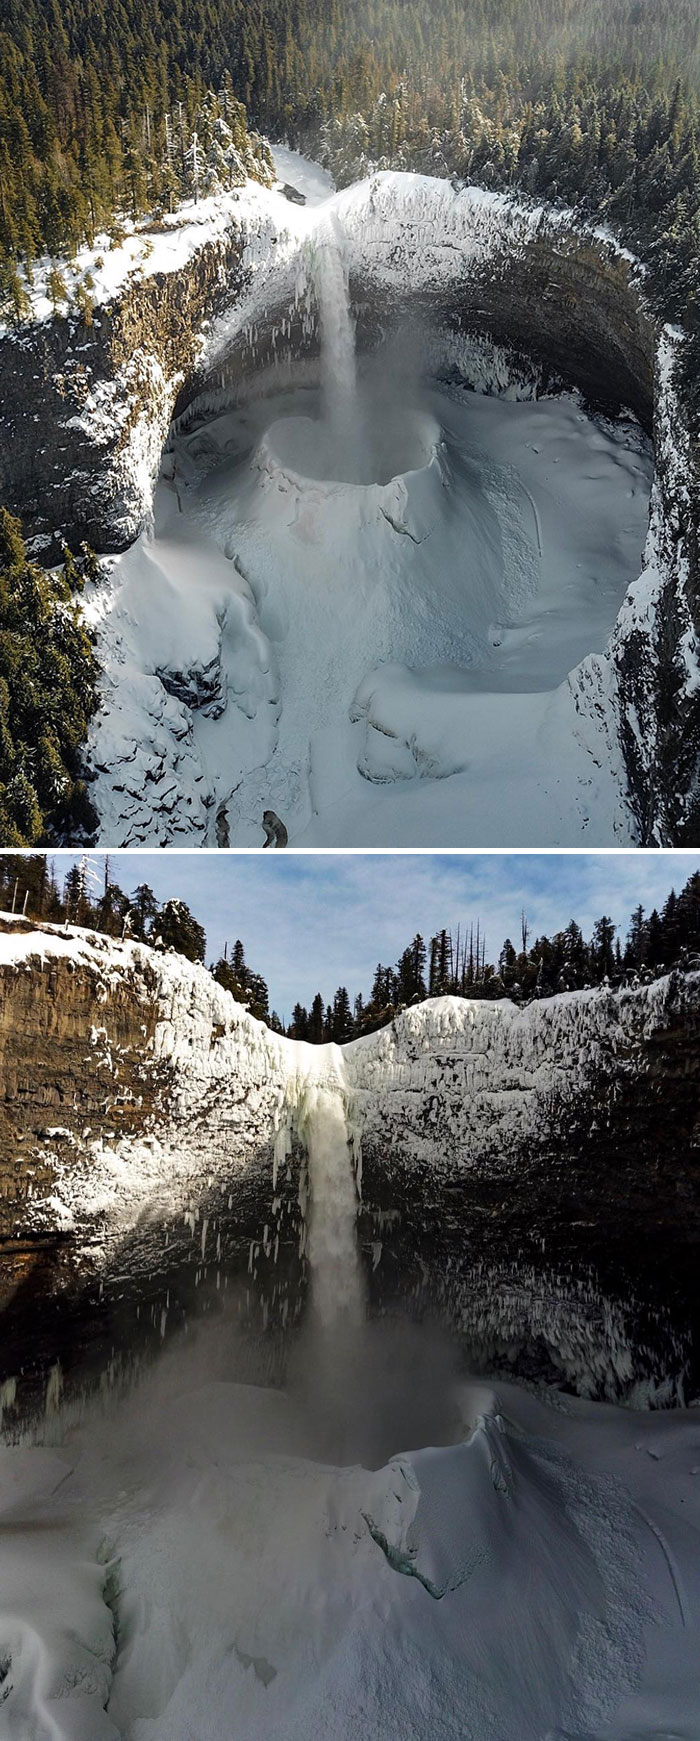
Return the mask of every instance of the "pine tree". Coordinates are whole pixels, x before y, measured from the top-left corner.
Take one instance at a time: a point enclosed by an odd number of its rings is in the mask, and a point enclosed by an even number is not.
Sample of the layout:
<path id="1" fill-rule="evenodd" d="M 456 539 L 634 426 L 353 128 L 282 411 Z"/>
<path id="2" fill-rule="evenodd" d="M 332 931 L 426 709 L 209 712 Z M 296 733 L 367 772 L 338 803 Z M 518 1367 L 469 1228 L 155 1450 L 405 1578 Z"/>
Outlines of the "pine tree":
<path id="1" fill-rule="evenodd" d="M 290 1031 L 290 1036 L 295 1039 L 305 1041 L 309 1039 L 309 1018 L 307 1009 L 299 1003 L 295 1003 L 293 1010 Z"/>
<path id="2" fill-rule="evenodd" d="M 324 1040 L 324 1007 L 322 995 L 318 992 L 313 999 L 309 1016 L 307 1039 L 314 1044 L 322 1044 Z"/>
<path id="3" fill-rule="evenodd" d="M 18 521 L 0 509 L 0 820 L 4 844 L 32 845 L 42 839 L 54 839 L 69 828 L 74 838 L 93 829 L 96 820 L 81 776 L 80 756 L 96 701 L 97 670 L 91 637 L 81 619 L 69 585 L 61 573 L 46 574 L 28 559 Z"/>
<path id="4" fill-rule="evenodd" d="M 331 1013 L 330 1028 L 330 1038 L 337 1044 L 344 1044 L 353 1037 L 353 1022 L 348 993 L 345 986 L 340 986 L 336 992 Z"/>
<path id="5" fill-rule="evenodd" d="M 254 973 L 248 973 L 247 980 L 248 1006 L 250 1012 L 258 1021 L 267 1022 L 269 1014 L 269 1002 L 268 987 L 262 976 Z"/>
<path id="6" fill-rule="evenodd" d="M 69 293 L 64 276 L 56 265 L 52 262 L 47 279 L 47 289 L 54 314 L 58 311 L 59 305 L 69 301 Z"/>
<path id="7" fill-rule="evenodd" d="M 18 267 L 11 258 L 0 259 L 0 317 L 19 327 L 31 315 L 31 306 L 29 297 Z"/>
<path id="8" fill-rule="evenodd" d="M 138 885 L 131 897 L 129 908 L 133 933 L 138 936 L 145 939 L 156 919 L 159 911 L 159 904 L 152 889 L 148 884 L 143 883 Z"/>
<path id="9" fill-rule="evenodd" d="M 194 917 L 186 903 L 178 898 L 170 898 L 162 907 L 158 916 L 156 934 L 164 948 L 170 948 L 194 962 L 204 960 L 206 941 L 204 929 Z"/>

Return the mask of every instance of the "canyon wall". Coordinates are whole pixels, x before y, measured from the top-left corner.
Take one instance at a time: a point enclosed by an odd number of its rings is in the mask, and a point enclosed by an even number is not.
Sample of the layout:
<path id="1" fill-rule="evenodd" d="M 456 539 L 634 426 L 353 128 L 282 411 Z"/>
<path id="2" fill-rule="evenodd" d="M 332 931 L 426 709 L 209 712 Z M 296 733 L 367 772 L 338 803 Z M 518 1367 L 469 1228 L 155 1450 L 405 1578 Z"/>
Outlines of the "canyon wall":
<path id="1" fill-rule="evenodd" d="M 152 489 L 172 415 L 185 422 L 256 388 L 268 364 L 281 370 L 318 355 L 318 341 L 303 230 L 296 233 L 285 200 L 260 187 L 239 217 L 233 205 L 225 232 L 208 241 L 205 223 L 191 255 L 176 270 L 128 275 L 109 303 L 96 306 L 88 326 L 73 316 L 44 320 L 0 337 L 0 500 L 22 518 L 28 532 L 48 541 L 58 532 L 74 545 L 86 537 L 101 553 L 125 548 L 147 521 Z M 389 325 L 418 320 L 447 331 L 483 334 L 538 366 L 540 385 L 572 383 L 607 410 L 629 405 L 648 429 L 652 422 L 656 336 L 641 294 L 638 269 L 610 240 L 579 233 L 569 215 L 528 209 L 473 187 L 455 193 L 447 182 L 387 173 L 335 197 L 334 203 L 359 317 L 360 344 L 374 343 Z"/>
<path id="2" fill-rule="evenodd" d="M 167 1151 L 191 1149 L 196 1177 L 204 1150 L 234 1178 L 247 1154 L 263 1157 L 271 1176 L 275 1133 L 293 1122 L 310 1071 L 343 1078 L 350 1122 L 362 1146 L 365 1205 L 410 1211 L 428 1203 L 447 1226 L 459 1205 L 488 1217 L 490 1200 L 508 1209 L 535 1240 L 550 1227 L 562 1241 L 570 1218 L 605 1224 L 607 1238 L 616 1219 L 639 1235 L 696 1247 L 700 1236 L 700 972 L 674 973 L 648 986 L 564 994 L 527 1006 L 443 998 L 407 1010 L 388 1027 L 344 1048 L 313 1048 L 286 1041 L 258 1023 L 198 965 L 143 945 L 10 922 L 0 940 L 0 1173 L 5 1233 L 50 1225 L 50 1213 L 72 1210 L 77 1221 L 121 1212 L 118 1193 L 110 1206 L 100 1174 L 100 1152 L 110 1145 L 127 1150 L 142 1136 L 163 1144 L 163 1179 L 143 1178 L 143 1195 L 177 1181 Z"/>
<path id="3" fill-rule="evenodd" d="M 399 1210 L 407 1246 L 496 1258 L 509 1246 L 531 1256 L 548 1244 L 563 1260 L 589 1251 L 592 1260 L 611 1269 L 633 1257 L 635 1243 L 647 1242 L 674 1267 L 696 1268 L 700 1244 L 700 974 L 673 973 L 647 987 L 562 994 L 518 1010 L 512 1005 L 438 999 L 403 1013 L 388 1029 L 347 1049 L 348 1073 L 356 1094 L 362 1137 L 365 1208 L 380 1223 L 383 1211 Z"/>
<path id="4" fill-rule="evenodd" d="M 440 998 L 405 1012 L 387 1028 L 341 1049 L 287 1042 L 254 1021 L 202 968 L 172 953 L 19 921 L 0 921 L 0 1304 L 5 1308 L 2 1383 L 29 1339 L 38 1369 L 53 1360 L 64 1321 L 80 1325 L 79 1345 L 94 1355 L 100 1325 L 119 1343 L 115 1328 L 130 1296 L 158 1338 L 166 1319 L 184 1321 L 196 1290 L 231 1284 L 238 1310 L 283 1329 L 302 1312 L 305 1293 L 306 1093 L 311 1080 L 327 1080 L 342 1095 L 360 1169 L 361 1205 L 358 1226 L 370 1299 L 375 1309 L 433 1310 L 464 1335 L 484 1369 L 495 1362 L 615 1395 L 642 1375 L 680 1373 L 687 1366 L 700 1236 L 700 972 L 672 974 L 650 986 L 566 994 L 520 1010 L 505 1000 L 500 1004 Z"/>
<path id="5" fill-rule="evenodd" d="M 124 1227 L 138 1216 L 140 1203 L 171 1187 L 182 1191 L 201 1166 L 201 1149 L 209 1145 L 220 1166 L 230 1160 L 233 1175 L 252 1161 L 270 1166 L 276 1113 L 285 1093 L 286 1077 L 276 1039 L 215 983 L 208 972 L 179 956 L 129 942 L 120 944 L 93 933 L 0 920 L 0 1237 L 82 1230 L 95 1221 Z M 178 1178 L 170 1152 L 182 1142 L 193 1152 Z M 124 1177 L 108 1158 L 121 1149 Z"/>
<path id="6" fill-rule="evenodd" d="M 0 336 L 0 501 L 20 517 L 37 553 L 55 561 L 61 537 L 76 551 L 84 539 L 98 551 L 120 551 L 132 542 L 145 523 L 179 384 L 192 369 L 205 324 L 240 295 L 245 279 L 242 239 L 234 226 L 227 237 L 203 243 L 197 253 L 177 270 L 128 280 L 109 303 L 97 305 L 87 323 L 77 315 L 54 317 Z"/>
<path id="7" fill-rule="evenodd" d="M 640 844 L 694 844 L 700 836 L 700 461 L 673 386 L 673 336 L 659 336 L 646 306 L 640 269 L 605 233 L 581 233 L 568 213 L 525 208 L 501 196 L 422 177 L 386 173 L 334 197 L 333 210 L 343 241 L 357 313 L 360 345 L 370 346 L 398 325 L 417 324 L 437 368 L 493 391 L 500 384 L 475 362 L 475 345 L 500 348 L 529 391 L 574 385 L 603 410 L 631 407 L 647 430 L 654 424 L 657 474 L 644 573 L 628 593 L 607 655 L 586 661 L 571 678 L 578 710 L 585 715 L 605 715 L 622 746 Z M 279 193 L 256 187 L 208 240 L 206 223 L 176 270 L 127 277 L 109 303 L 96 307 L 89 327 L 69 318 L 46 320 L 0 338 L 0 500 L 20 515 L 40 554 L 54 558 L 62 535 L 75 547 L 85 538 L 100 552 L 123 549 L 147 523 L 162 450 L 173 415 L 186 428 L 300 370 L 317 370 L 318 338 L 306 249 L 316 216 L 289 206 Z"/>

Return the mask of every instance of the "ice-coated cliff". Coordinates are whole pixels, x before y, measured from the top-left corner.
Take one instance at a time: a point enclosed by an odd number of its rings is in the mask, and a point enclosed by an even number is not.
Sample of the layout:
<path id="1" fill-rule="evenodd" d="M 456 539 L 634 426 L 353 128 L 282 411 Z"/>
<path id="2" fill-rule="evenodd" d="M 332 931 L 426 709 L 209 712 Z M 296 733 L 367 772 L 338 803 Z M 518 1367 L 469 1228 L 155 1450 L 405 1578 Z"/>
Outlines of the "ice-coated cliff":
<path id="1" fill-rule="evenodd" d="M 191 1264 L 218 1289 L 225 1269 L 283 1326 L 301 1313 L 309 1278 L 323 1323 L 342 1283 L 349 1313 L 366 1285 L 373 1310 L 408 1299 L 460 1329 L 483 1366 L 517 1362 L 535 1344 L 541 1369 L 610 1396 L 643 1384 L 673 1395 L 686 1363 L 685 1332 L 667 1323 L 663 1303 L 649 1348 L 633 1296 L 672 1274 L 679 1297 L 687 1299 L 700 1225 L 700 973 L 674 973 L 649 986 L 565 994 L 527 1007 L 445 998 L 404 1011 L 391 1026 L 345 1047 L 315 1047 L 273 1035 L 216 984 L 204 967 L 142 945 L 4 920 L 0 936 L 0 1206 L 6 1257 L 0 1292 L 9 1300 L 50 1244 L 60 1241 L 76 1287 L 88 1273 L 121 1290 L 124 1273 L 153 1299 L 153 1321 L 166 1323 L 172 1266 Z M 365 1280 L 356 1267 L 354 1224 Z"/>
<path id="2" fill-rule="evenodd" d="M 561 1120 L 562 1111 L 602 1082 L 635 1078 L 646 1068 L 650 1046 L 678 1015 L 695 1025 L 700 1004 L 700 973 L 667 976 L 650 985 L 621 990 L 601 988 L 565 993 L 519 1008 L 507 999 L 494 1003 L 447 997 L 430 1000 L 400 1014 L 391 1025 L 346 1048 L 347 1077 L 355 1093 L 361 1129 L 375 1139 L 382 1126 L 413 1138 L 438 1167 L 455 1159 L 468 1168 L 492 1161 L 508 1168 L 522 1143 L 536 1144 L 545 1122 Z"/>
<path id="3" fill-rule="evenodd" d="M 457 1169 L 464 1178 L 489 1170 L 512 1175 L 549 1140 L 567 1136 L 567 1121 L 586 1109 L 590 1128 L 612 1119 L 630 1091 L 645 1088 L 661 1097 L 660 1114 L 671 1128 L 674 1109 L 664 1104 L 663 1061 L 675 1048 L 688 1091 L 695 1092 L 689 1066 L 700 1034 L 700 973 L 674 973 L 649 985 L 566 993 L 519 1008 L 513 1004 L 440 997 L 405 1011 L 389 1026 L 343 1048 L 310 1046 L 272 1034 L 217 984 L 205 968 L 176 954 L 71 929 L 32 926 L 8 920 L 0 942 L 2 1068 L 5 1087 L 3 1153 L 6 1167 L 17 1156 L 69 1142 L 69 1158 L 57 1160 L 56 1197 L 70 1208 L 72 1158 L 81 1155 L 81 1212 L 108 1211 L 108 1202 L 89 1178 L 109 1142 L 126 1179 L 133 1168 L 141 1195 L 149 1192 L 138 1141 L 152 1141 L 159 1152 L 158 1186 L 166 1185 L 178 1153 L 201 1148 L 205 1131 L 211 1159 L 235 1172 L 240 1160 L 236 1145 L 257 1142 L 269 1153 L 306 1126 L 310 1093 L 322 1087 L 340 1095 L 358 1153 L 378 1153 L 390 1173 L 392 1152 L 402 1150 L 432 1173 Z M 83 1098 L 97 1129 L 84 1131 Z M 129 1134 L 120 1137 L 120 1119 L 126 1114 Z"/>

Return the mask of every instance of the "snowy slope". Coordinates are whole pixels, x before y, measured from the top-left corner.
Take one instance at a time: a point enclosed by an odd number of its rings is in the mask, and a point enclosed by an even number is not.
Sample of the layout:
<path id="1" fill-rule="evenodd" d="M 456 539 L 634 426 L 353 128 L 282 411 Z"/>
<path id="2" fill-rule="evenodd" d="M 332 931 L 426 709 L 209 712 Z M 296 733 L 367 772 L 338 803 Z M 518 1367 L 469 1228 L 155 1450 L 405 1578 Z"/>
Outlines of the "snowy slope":
<path id="1" fill-rule="evenodd" d="M 644 1417 L 555 1396 L 544 1402 L 509 1384 L 488 1388 L 445 1377 L 433 1400 L 430 1446 L 389 1441 L 379 1465 L 363 1466 L 361 1425 L 343 1463 L 319 1455 L 318 1422 L 305 1414 L 300 1396 L 201 1378 L 215 1355 L 210 1332 L 125 1399 L 63 1439 L 59 1416 L 47 1428 L 61 1450 L 17 1447 L 0 1452 L 0 1522 L 9 1544 L 0 1569 L 0 1655 L 3 1665 L 2 1731 L 11 1741 L 227 1741 L 233 1730 L 244 1741 L 398 1741 L 402 1738 L 453 1741 L 647 1741 L 663 1736 L 695 1741 L 700 1693 L 698 1634 L 700 1623 L 698 1467 L 700 1426 L 693 1412 Z M 364 1382 L 372 1395 L 371 1347 Z"/>
<path id="2" fill-rule="evenodd" d="M 214 844 L 258 845 L 262 810 L 272 806 L 286 823 L 292 844 L 430 843 L 600 843 L 631 835 L 603 665 L 581 658 L 603 650 L 628 579 L 636 570 L 645 535 L 650 459 L 634 425 L 618 433 L 589 421 L 574 398 L 525 403 L 436 391 L 391 411 L 392 386 L 382 378 L 364 413 L 388 445 L 387 480 L 363 486 L 301 475 L 299 453 L 318 405 L 309 389 L 269 398 L 180 440 L 156 497 L 156 536 L 137 543 L 87 601 L 98 631 L 105 706 L 93 724 L 90 745 L 103 838 L 128 844 L 198 839 Z"/>

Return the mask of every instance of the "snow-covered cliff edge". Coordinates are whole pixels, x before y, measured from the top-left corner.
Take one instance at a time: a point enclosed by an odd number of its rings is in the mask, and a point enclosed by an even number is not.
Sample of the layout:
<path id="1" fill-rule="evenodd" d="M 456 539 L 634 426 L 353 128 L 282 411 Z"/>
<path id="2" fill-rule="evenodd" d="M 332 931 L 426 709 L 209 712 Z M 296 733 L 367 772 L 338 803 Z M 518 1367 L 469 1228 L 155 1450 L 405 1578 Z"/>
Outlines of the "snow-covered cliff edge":
<path id="1" fill-rule="evenodd" d="M 637 1084 L 652 1074 L 660 1096 L 665 1083 L 653 1060 L 664 1035 L 700 1034 L 700 973 L 673 974 L 647 985 L 621 989 L 600 988 L 562 994 L 519 1008 L 508 1000 L 493 1003 L 452 998 L 437 998 L 405 1011 L 389 1026 L 346 1048 L 347 1071 L 357 1099 L 364 1140 L 381 1145 L 384 1125 L 390 1142 L 411 1142 L 437 1165 L 477 1168 L 487 1163 L 509 1173 L 517 1169 L 520 1144 L 535 1148 L 547 1130 L 556 1131 L 580 1099 L 608 1085 L 618 1098 L 625 1081 Z"/>
<path id="2" fill-rule="evenodd" d="M 184 1237 L 202 1273 L 246 1274 L 265 1297 L 264 1312 L 299 1313 L 305 1286 L 306 1120 L 310 1085 L 326 1082 L 340 1097 L 362 1187 L 359 1233 L 373 1298 L 379 1307 L 410 1296 L 467 1328 L 486 1350 L 517 1350 L 532 1337 L 533 1298 L 541 1315 L 538 1334 L 559 1375 L 591 1363 L 591 1324 L 606 1321 L 605 1297 L 618 1297 L 652 1271 L 685 1295 L 700 1243 L 700 973 L 673 974 L 649 986 L 566 994 L 527 1007 L 441 998 L 404 1012 L 390 1027 L 341 1049 L 312 1047 L 279 1038 L 254 1020 L 199 966 L 144 946 L 6 922 L 0 941 L 0 1204 L 0 1268 L 5 1302 L 31 1277 L 47 1245 L 64 1250 L 63 1289 L 82 1274 L 165 1273 Z M 630 1380 L 632 1365 L 617 1306 L 604 1337 L 601 1372 Z"/>
<path id="3" fill-rule="evenodd" d="M 56 1154 L 56 1190 L 67 1211 L 73 1161 L 80 1161 L 84 1190 L 76 1212 L 110 1214 L 109 1202 L 90 1185 L 108 1143 L 118 1152 L 145 1136 L 162 1147 L 164 1184 L 176 1150 L 199 1149 L 203 1130 L 226 1150 L 232 1175 L 240 1163 L 239 1148 L 257 1147 L 271 1159 L 276 1131 L 293 1123 L 309 1079 L 326 1078 L 342 1087 L 350 1125 L 362 1147 L 366 1188 L 368 1166 L 390 1182 L 399 1161 L 417 1170 L 435 1193 L 437 1180 L 459 1180 L 465 1199 L 483 1176 L 507 1181 L 514 1191 L 555 1148 L 574 1167 L 578 1143 L 588 1141 L 590 1166 L 607 1152 L 610 1190 L 630 1189 L 632 1162 L 642 1173 L 655 1144 L 652 1187 L 659 1194 L 667 1165 L 665 1212 L 691 1213 L 700 1145 L 700 972 L 674 973 L 649 985 L 562 994 L 525 1007 L 442 997 L 404 1011 L 390 1026 L 345 1047 L 314 1048 L 278 1037 L 252 1017 L 200 967 L 175 954 L 78 931 L 32 926 L 9 920 L 0 941 L 0 1052 L 4 1088 L 0 1143 L 7 1216 L 16 1179 L 15 1209 L 27 1227 L 43 1213 L 36 1181 L 25 1199 L 21 1194 L 39 1154 L 49 1175 Z"/>

